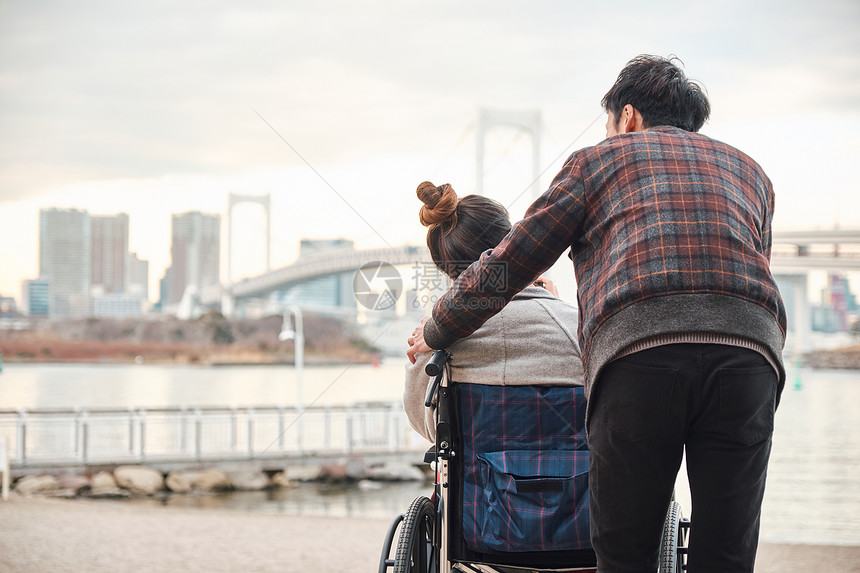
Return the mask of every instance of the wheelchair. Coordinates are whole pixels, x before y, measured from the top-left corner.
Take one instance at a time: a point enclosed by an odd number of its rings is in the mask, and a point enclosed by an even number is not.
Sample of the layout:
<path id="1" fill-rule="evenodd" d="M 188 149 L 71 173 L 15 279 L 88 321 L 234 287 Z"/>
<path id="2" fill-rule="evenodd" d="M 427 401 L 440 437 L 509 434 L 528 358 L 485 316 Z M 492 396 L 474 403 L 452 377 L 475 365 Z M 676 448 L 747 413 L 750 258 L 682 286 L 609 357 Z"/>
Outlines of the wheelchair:
<path id="1" fill-rule="evenodd" d="M 424 402 L 427 407 L 436 402 L 436 443 L 423 457 L 435 469 L 436 477 L 431 497 L 418 496 L 404 513 L 396 517 L 389 528 L 380 558 L 379 573 L 393 568 L 394 573 L 449 573 L 453 571 L 492 573 L 596 572 L 596 557 L 590 543 L 587 479 L 588 451 L 585 435 L 585 395 L 582 387 L 516 386 L 486 386 L 478 384 L 460 384 L 450 381 L 449 355 L 443 350 L 436 351 L 424 369 L 431 379 Z M 680 505 L 673 499 L 667 512 L 662 535 L 659 562 L 659 573 L 676 573 L 686 569 L 686 549 L 690 522 L 682 516 Z"/>

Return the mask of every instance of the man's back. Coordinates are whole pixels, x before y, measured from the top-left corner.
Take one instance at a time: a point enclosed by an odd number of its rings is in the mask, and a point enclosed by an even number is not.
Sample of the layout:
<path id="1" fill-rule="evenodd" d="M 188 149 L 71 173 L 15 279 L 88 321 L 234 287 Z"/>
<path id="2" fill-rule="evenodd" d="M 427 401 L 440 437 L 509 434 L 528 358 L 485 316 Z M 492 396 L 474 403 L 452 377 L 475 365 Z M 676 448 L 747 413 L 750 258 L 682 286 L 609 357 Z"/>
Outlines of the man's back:
<path id="1" fill-rule="evenodd" d="M 571 155 L 547 192 L 537 200 L 504 240 L 481 262 L 483 267 L 504 264 L 510 290 L 501 296 L 510 296 L 570 248 L 577 277 L 580 318 L 579 336 L 588 390 L 603 366 L 643 341 L 648 347 L 688 341 L 749 347 L 769 358 L 782 379 L 781 354 L 785 330 L 785 310 L 768 267 L 773 196 L 770 181 L 756 163 L 739 151 L 701 135 L 663 126 L 646 131 L 614 136 Z M 444 346 L 446 335 L 466 336 L 494 312 L 485 299 L 453 304 L 448 297 L 484 299 L 501 295 L 480 289 L 482 268 L 473 266 L 462 274 L 458 282 L 466 287 L 448 292 L 435 307 L 430 330 Z"/>
<path id="2" fill-rule="evenodd" d="M 599 353 L 617 354 L 622 347 L 646 338 L 676 332 L 707 331 L 724 332 L 723 319 L 750 312 L 761 315 L 749 333 L 737 328 L 727 330 L 736 336 L 749 337 L 756 331 L 759 341 L 774 353 L 785 332 L 785 310 L 769 269 L 773 199 L 772 184 L 756 162 L 738 150 L 704 136 L 671 127 L 661 127 L 612 137 L 597 145 L 574 153 L 556 180 L 558 193 L 578 193 L 572 212 L 581 215 L 580 233 L 571 246 L 582 311 L 580 338 L 584 355 L 590 352 L 593 338 L 604 325 L 613 331 L 598 337 L 598 344 L 609 342 L 612 347 Z M 686 312 L 658 323 L 651 321 L 642 329 L 640 319 L 671 303 L 650 300 L 673 295 L 694 295 L 672 301 L 684 300 Z M 773 345 L 761 338 L 762 323 L 771 323 Z M 567 185 L 575 171 L 583 183 L 581 187 Z M 632 322 L 639 326 L 633 331 L 619 324 Z M 585 209 L 576 208 L 581 201 Z"/>

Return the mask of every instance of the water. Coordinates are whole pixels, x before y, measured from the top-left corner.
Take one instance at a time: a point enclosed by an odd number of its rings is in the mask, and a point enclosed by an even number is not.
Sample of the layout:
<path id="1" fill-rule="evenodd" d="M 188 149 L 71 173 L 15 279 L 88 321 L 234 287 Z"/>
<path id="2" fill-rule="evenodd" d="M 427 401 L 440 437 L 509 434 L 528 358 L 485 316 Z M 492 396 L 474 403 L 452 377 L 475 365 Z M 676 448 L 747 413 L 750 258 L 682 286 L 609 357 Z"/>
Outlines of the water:
<path id="1" fill-rule="evenodd" d="M 0 409 L 17 408 L 121 407 L 230 406 L 292 406 L 300 399 L 295 369 L 290 366 L 228 366 L 218 367 L 184 366 L 63 364 L 29 365 L 7 364 L 0 378 Z M 313 405 L 342 405 L 356 402 L 400 399 L 402 395 L 404 364 L 392 360 L 377 368 L 369 365 L 353 365 L 305 367 L 302 374 L 301 399 L 305 407 Z"/>
<path id="2" fill-rule="evenodd" d="M 860 371 L 800 370 L 801 389 L 794 389 L 797 372 L 789 371 L 788 382 L 777 414 L 774 443 L 762 518 L 762 541 L 774 542 L 860 545 Z M 298 398 L 296 371 L 288 366 L 201 367 L 86 365 L 6 365 L 0 377 L 0 409 L 64 407 L 135 407 L 233 405 L 293 405 Z M 298 488 L 273 492 L 246 492 L 212 496 L 172 496 L 143 503 L 250 510 L 301 515 L 356 516 L 388 518 L 403 510 L 415 495 L 430 493 L 425 484 L 399 484 L 368 491 L 356 487 L 332 489 L 305 483 Z M 403 385 L 403 364 L 393 359 L 380 366 L 333 366 L 305 368 L 301 392 L 304 405 L 339 405 L 362 401 L 399 400 Z M 678 498 L 689 513 L 689 491 L 682 471 L 678 485 Z"/>
<path id="3" fill-rule="evenodd" d="M 850 545 L 860 545 L 860 370 L 800 370 L 789 370 L 785 389 L 776 415 L 774 439 L 762 512 L 761 539 L 772 542 Z M 682 467 L 677 486 L 679 501 L 688 512 L 691 506 L 687 480 Z M 800 379 L 800 388 L 795 388 L 795 379 Z"/>

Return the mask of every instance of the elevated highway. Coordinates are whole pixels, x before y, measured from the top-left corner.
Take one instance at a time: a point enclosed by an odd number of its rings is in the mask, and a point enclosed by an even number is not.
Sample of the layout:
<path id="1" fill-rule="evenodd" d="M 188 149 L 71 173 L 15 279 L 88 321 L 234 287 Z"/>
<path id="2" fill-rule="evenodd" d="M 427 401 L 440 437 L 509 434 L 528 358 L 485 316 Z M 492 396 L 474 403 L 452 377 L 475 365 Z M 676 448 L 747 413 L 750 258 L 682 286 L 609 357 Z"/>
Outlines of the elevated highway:
<path id="1" fill-rule="evenodd" d="M 225 294 L 235 301 L 266 297 L 272 292 L 286 289 L 316 278 L 344 273 L 353 273 L 363 265 L 376 261 L 381 261 L 396 266 L 430 262 L 429 250 L 424 246 L 404 245 L 396 247 L 388 247 L 360 250 L 349 248 L 327 250 L 321 253 L 303 256 L 290 265 L 278 268 L 263 274 L 245 279 L 230 286 L 222 287 L 217 285 L 203 289 L 200 299 L 201 304 L 208 306 L 219 304 Z"/>
<path id="2" fill-rule="evenodd" d="M 848 230 L 836 229 L 821 231 L 795 231 L 774 233 L 772 260 L 771 266 L 774 273 L 806 273 L 810 271 L 843 271 L 856 272 L 860 271 L 860 230 Z"/>

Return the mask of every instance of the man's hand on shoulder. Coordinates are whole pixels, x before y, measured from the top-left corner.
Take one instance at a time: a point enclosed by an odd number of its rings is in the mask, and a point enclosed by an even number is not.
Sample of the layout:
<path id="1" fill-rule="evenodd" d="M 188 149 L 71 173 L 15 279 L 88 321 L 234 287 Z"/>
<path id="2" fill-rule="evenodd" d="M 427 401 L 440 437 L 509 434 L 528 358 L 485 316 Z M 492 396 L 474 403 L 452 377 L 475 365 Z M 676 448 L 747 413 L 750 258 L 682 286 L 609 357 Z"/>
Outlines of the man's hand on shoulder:
<path id="1" fill-rule="evenodd" d="M 543 288 L 550 292 L 554 297 L 559 298 L 559 292 L 556 286 L 553 281 L 548 278 L 544 276 L 540 276 L 534 281 L 533 285 Z"/>

